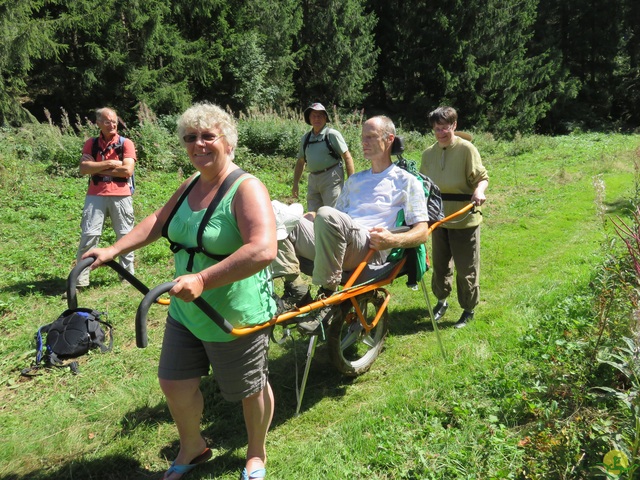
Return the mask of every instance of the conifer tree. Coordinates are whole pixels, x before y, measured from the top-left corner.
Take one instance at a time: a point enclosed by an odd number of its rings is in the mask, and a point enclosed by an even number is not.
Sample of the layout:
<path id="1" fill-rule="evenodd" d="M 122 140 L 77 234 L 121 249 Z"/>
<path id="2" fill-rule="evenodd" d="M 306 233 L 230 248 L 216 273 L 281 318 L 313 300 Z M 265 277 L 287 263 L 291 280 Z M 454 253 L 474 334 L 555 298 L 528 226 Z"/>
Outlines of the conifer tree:
<path id="1" fill-rule="evenodd" d="M 237 0 L 232 3 L 233 16 L 231 20 L 234 32 L 228 37 L 228 47 L 225 52 L 225 63 L 222 88 L 230 103 L 244 109 L 279 107 L 290 103 L 294 90 L 293 77 L 299 55 L 293 50 L 293 44 L 299 33 L 302 26 L 302 12 L 299 6 L 299 0 L 281 0 L 275 3 L 270 0 Z"/>
<path id="2" fill-rule="evenodd" d="M 132 115 L 138 102 L 144 102 L 158 113 L 171 113 L 182 109 L 190 103 L 192 98 L 191 80 L 195 78 L 208 82 L 215 74 L 215 62 L 209 50 L 200 49 L 201 39 L 190 41 L 183 36 L 172 18 L 171 4 L 160 0 L 148 0 L 144 2 L 127 2 L 119 0 L 61 0 L 50 6 L 49 14 L 58 18 L 58 40 L 68 47 L 57 63 L 39 62 L 37 74 L 31 77 L 30 88 L 39 92 L 35 107 L 55 103 L 68 106 L 69 113 L 83 115 L 101 105 L 111 105 L 122 111 L 122 115 Z"/>
<path id="3" fill-rule="evenodd" d="M 41 12 L 42 7 L 48 2 L 44 0 L 39 1 L 17 0 L 0 0 L 0 125 L 12 124 L 17 125 L 34 118 L 22 105 L 22 99 L 29 95 L 27 88 L 27 80 L 33 69 L 34 63 L 39 59 L 51 60 L 56 58 L 64 50 L 64 46 L 55 40 L 55 22 Z"/>
<path id="4" fill-rule="evenodd" d="M 373 31 L 376 21 L 376 16 L 365 11 L 365 0 L 302 0 L 303 23 L 297 46 L 301 59 L 296 77 L 296 95 L 303 105 L 313 101 L 321 101 L 327 104 L 338 104 L 346 106 L 358 106 L 365 96 L 364 88 L 372 80 L 376 67 L 376 61 L 379 51 L 375 45 Z"/>
<path id="5" fill-rule="evenodd" d="M 532 130 L 536 122 L 544 116 L 551 106 L 552 80 L 559 68 L 546 51 L 533 55 L 526 49 L 533 32 L 537 0 L 523 0 L 516 2 L 509 0 L 476 0 L 445 2 L 402 2 L 398 0 L 372 0 L 376 11 L 383 22 L 377 32 L 377 40 L 382 52 L 380 67 L 372 98 L 415 120 L 423 120 L 427 112 L 441 104 L 448 104 L 458 108 L 466 124 L 508 135 Z"/>

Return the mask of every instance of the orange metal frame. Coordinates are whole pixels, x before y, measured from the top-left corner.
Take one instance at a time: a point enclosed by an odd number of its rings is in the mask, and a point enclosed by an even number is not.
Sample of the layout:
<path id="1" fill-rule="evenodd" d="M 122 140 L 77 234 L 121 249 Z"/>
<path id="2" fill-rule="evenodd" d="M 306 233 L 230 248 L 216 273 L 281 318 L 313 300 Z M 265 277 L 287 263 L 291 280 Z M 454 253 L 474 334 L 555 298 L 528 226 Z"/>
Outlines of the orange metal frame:
<path id="1" fill-rule="evenodd" d="M 299 315 L 304 314 L 323 307 L 336 305 L 348 300 L 353 304 L 357 317 L 363 328 L 368 332 L 374 328 L 382 316 L 391 298 L 391 294 L 383 287 L 393 282 L 404 266 L 407 257 L 402 258 L 385 278 L 360 286 L 352 286 L 368 263 L 375 250 L 370 250 L 363 260 L 351 275 L 342 290 L 325 299 L 319 300 L 281 314 L 262 324 L 250 327 L 235 328 L 230 332 L 234 335 L 239 336 L 250 334 L 259 330 L 286 322 Z M 383 302 L 371 324 L 367 323 L 355 297 L 377 289 L 383 290 L 385 297 Z M 472 209 L 475 205 L 471 203 L 455 213 L 435 223 L 429 227 L 428 236 L 440 225 Z"/>

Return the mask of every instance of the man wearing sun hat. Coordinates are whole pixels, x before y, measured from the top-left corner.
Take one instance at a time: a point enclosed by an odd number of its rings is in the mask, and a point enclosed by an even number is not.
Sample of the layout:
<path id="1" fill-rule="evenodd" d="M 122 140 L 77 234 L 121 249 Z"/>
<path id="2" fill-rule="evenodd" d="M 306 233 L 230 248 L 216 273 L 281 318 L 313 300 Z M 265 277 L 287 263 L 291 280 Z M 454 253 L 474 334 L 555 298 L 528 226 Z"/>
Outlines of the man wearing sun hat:
<path id="1" fill-rule="evenodd" d="M 316 211 L 322 206 L 334 206 L 344 183 L 344 172 L 346 167 L 347 178 L 354 173 L 354 164 L 343 136 L 338 131 L 327 126 L 328 115 L 324 106 L 319 103 L 314 103 L 304 110 L 304 118 L 307 124 L 312 125 L 312 130 L 302 136 L 298 153 L 298 160 L 295 167 L 292 193 L 293 197 L 298 198 L 299 192 L 299 182 L 305 167 L 309 171 L 307 191 L 307 211 Z"/>

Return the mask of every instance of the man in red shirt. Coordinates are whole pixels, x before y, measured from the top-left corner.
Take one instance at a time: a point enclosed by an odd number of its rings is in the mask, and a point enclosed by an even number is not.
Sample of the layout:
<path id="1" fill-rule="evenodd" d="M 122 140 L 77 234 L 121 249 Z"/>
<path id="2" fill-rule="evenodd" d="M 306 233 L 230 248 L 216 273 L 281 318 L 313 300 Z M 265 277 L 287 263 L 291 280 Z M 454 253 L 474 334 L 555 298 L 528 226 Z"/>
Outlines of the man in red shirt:
<path id="1" fill-rule="evenodd" d="M 78 261 L 88 249 L 97 247 L 102 233 L 105 218 L 110 216 L 112 225 L 118 239 L 128 233 L 134 226 L 134 216 L 132 200 L 133 186 L 132 180 L 136 158 L 135 147 L 132 141 L 118 135 L 118 117 L 115 111 L 109 108 L 101 108 L 96 111 L 96 121 L 101 133 L 97 138 L 91 138 L 84 144 L 79 169 L 81 175 L 90 175 L 88 189 L 83 210 L 81 225 L 81 238 L 77 256 Z M 130 273 L 134 274 L 134 253 L 120 256 L 120 264 Z M 89 286 L 89 269 L 85 269 L 78 277 L 77 287 Z"/>

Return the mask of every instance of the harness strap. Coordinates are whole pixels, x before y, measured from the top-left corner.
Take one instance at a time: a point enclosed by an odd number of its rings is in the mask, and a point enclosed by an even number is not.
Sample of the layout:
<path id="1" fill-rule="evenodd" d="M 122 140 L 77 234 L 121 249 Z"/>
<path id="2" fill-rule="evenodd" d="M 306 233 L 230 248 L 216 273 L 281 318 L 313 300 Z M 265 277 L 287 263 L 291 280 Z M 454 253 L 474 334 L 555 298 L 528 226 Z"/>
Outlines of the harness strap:
<path id="1" fill-rule="evenodd" d="M 50 323 L 39 328 L 37 332 L 35 337 L 36 341 L 36 365 L 39 365 L 43 359 L 44 354 L 43 349 L 44 351 L 43 338 L 42 338 L 43 334 L 47 333 L 53 323 Z"/>
<path id="2" fill-rule="evenodd" d="M 200 178 L 198 175 L 187 187 L 178 200 L 175 205 L 167 220 L 163 226 L 161 235 L 166 238 L 173 246 L 173 242 L 169 239 L 168 232 L 168 228 L 173 218 L 181 205 Z"/>
<path id="3" fill-rule="evenodd" d="M 183 193 L 163 226 L 162 235 L 169 241 L 171 250 L 174 254 L 181 250 L 185 250 L 189 255 L 189 259 L 187 265 L 187 271 L 191 272 L 193 269 L 194 258 L 197 253 L 201 253 L 217 261 L 221 261 L 228 257 L 228 254 L 216 254 L 207 252 L 204 248 L 202 241 L 203 235 L 209 221 L 220 202 L 231 186 L 238 178 L 247 172 L 239 168 L 229 174 L 222 183 L 208 207 L 201 222 L 196 236 L 197 246 L 193 247 L 187 247 L 171 240 L 168 234 L 168 229 L 171 222 L 176 213 L 194 186 L 200 178 L 200 176 L 196 177 Z"/>
<path id="4" fill-rule="evenodd" d="M 92 147 L 92 156 L 96 159 L 97 152 L 98 154 L 99 152 L 104 160 L 107 153 L 112 150 L 116 150 L 121 160 L 123 159 L 123 148 L 125 137 L 119 136 L 118 142 L 108 145 L 104 150 L 99 148 L 99 137 L 94 137 Z"/>
<path id="5" fill-rule="evenodd" d="M 104 161 L 106 155 L 109 151 L 114 150 L 118 153 L 119 158 L 122 162 L 124 154 L 124 142 L 126 138 L 122 136 L 119 136 L 118 142 L 109 145 L 104 149 L 100 149 L 99 144 L 99 137 L 94 137 L 92 147 L 92 155 L 97 161 L 97 154 L 100 153 Z M 90 180 L 96 185 L 100 182 L 127 182 L 130 180 L 125 177 L 114 177 L 98 175 L 91 175 Z M 134 184 L 135 180 L 131 176 L 132 187 L 135 188 Z"/>
<path id="6" fill-rule="evenodd" d="M 195 254 L 200 253 L 204 254 L 210 258 L 217 260 L 218 262 L 223 260 L 229 256 L 225 254 L 215 254 L 207 252 L 200 246 L 192 247 L 186 247 L 170 240 L 170 249 L 174 254 L 181 250 L 184 250 L 189 254 L 189 258 L 186 269 L 190 272 L 193 270 L 193 263 L 195 258 Z"/>
<path id="7" fill-rule="evenodd" d="M 100 182 L 110 182 L 108 181 L 117 182 L 127 182 L 129 178 L 123 177 L 114 177 L 98 175 L 93 175 L 92 174 L 91 179 L 94 183 L 94 185 L 96 185 Z"/>
<path id="8" fill-rule="evenodd" d="M 112 350 L 113 346 L 113 329 L 112 325 L 108 322 L 99 319 L 99 315 L 94 315 L 96 321 L 105 326 L 108 327 L 108 333 L 110 341 L 108 347 L 102 342 L 97 339 L 93 340 L 99 347 L 102 353 L 104 353 Z"/>
<path id="9" fill-rule="evenodd" d="M 310 141 L 310 137 L 313 132 L 313 129 L 306 134 L 305 139 L 303 143 L 303 153 L 305 157 L 305 163 L 306 161 L 306 150 L 309 144 L 313 144 L 320 143 L 324 141 L 329 152 L 330 156 L 337 160 L 341 160 L 341 156 L 337 153 L 335 151 L 329 140 L 328 131 L 324 135 L 322 140 L 318 140 Z M 328 168 L 333 168 L 336 164 Z M 315 173 L 321 173 L 319 172 L 312 172 Z"/>
<path id="10" fill-rule="evenodd" d="M 36 376 L 38 371 L 42 368 L 48 367 L 48 366 L 60 368 L 69 368 L 72 374 L 78 374 L 78 361 L 73 361 L 66 364 L 62 363 L 51 363 L 48 365 L 40 365 L 36 364 L 22 370 L 21 375 L 29 377 L 33 377 Z"/>

